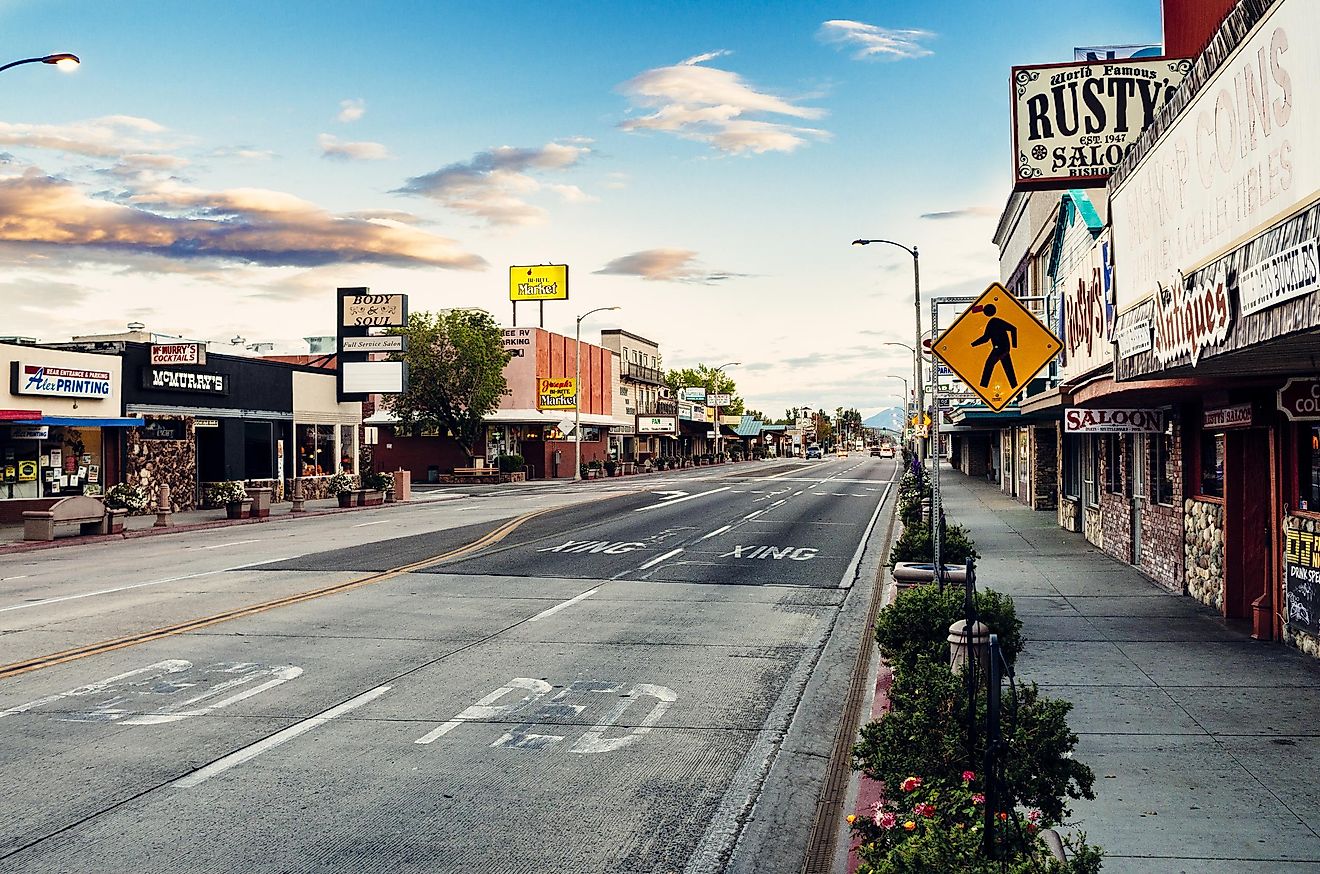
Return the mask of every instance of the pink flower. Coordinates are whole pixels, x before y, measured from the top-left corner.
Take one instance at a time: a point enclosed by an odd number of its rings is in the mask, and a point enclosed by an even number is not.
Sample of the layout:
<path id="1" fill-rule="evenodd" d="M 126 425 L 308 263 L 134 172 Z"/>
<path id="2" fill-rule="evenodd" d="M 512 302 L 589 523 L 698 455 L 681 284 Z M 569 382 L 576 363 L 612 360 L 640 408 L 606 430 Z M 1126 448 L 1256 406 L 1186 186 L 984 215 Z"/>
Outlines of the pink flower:
<path id="1" fill-rule="evenodd" d="M 1041 811 L 1037 809 L 1032 809 L 1027 813 L 1027 818 L 1030 822 L 1035 823 L 1039 821 L 1042 815 Z"/>
<path id="2" fill-rule="evenodd" d="M 962 779 L 964 783 L 968 783 L 972 782 L 975 778 L 974 772 L 969 770 L 965 770 L 962 774 Z"/>
<path id="3" fill-rule="evenodd" d="M 902 781 L 901 786 L 902 791 L 910 793 L 922 785 L 921 777 L 911 776 Z"/>
<path id="4" fill-rule="evenodd" d="M 928 803 L 919 803 L 913 807 L 914 812 L 923 817 L 933 817 L 936 811 L 935 805 Z"/>
<path id="5" fill-rule="evenodd" d="M 887 811 L 877 813 L 874 820 L 876 825 L 885 829 L 892 829 L 897 823 L 896 817 L 894 813 Z"/>
<path id="6" fill-rule="evenodd" d="M 974 793 L 972 796 L 972 801 L 977 805 L 984 804 L 985 800 L 985 795 L 982 793 Z"/>

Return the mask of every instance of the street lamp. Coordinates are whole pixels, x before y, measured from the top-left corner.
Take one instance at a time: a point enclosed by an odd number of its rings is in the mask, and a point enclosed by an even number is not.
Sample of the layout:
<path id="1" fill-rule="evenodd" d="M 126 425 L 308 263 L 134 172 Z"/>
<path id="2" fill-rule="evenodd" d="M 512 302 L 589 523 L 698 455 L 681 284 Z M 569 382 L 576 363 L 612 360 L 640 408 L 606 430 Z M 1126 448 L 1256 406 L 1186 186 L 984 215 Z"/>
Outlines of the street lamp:
<path id="1" fill-rule="evenodd" d="M 16 66 L 32 63 L 41 63 L 53 65 L 66 72 L 77 68 L 80 63 L 79 57 L 70 53 L 57 53 L 39 57 L 29 58 L 16 61 L 0 66 L 0 72 Z"/>
<path id="2" fill-rule="evenodd" d="M 815 421 L 812 415 L 813 408 L 809 405 L 803 405 L 802 410 L 802 418 L 808 421 L 808 426 L 811 430 L 813 440 L 815 435 Z M 802 448 L 804 457 L 808 447 L 805 442 Z M 805 441 L 807 436 L 804 432 L 803 439 Z"/>
<path id="3" fill-rule="evenodd" d="M 924 393 L 922 382 L 920 355 L 919 351 L 922 344 L 919 267 L 919 255 L 917 246 L 909 247 L 893 241 L 878 239 L 858 239 L 853 241 L 853 245 L 868 245 L 872 243 L 889 244 L 905 251 L 912 256 L 914 272 L 914 304 L 915 320 L 914 373 L 916 384 L 918 416 L 924 415 Z M 917 445 L 919 459 L 923 454 L 924 441 L 919 439 Z"/>
<path id="4" fill-rule="evenodd" d="M 721 445 L 721 421 L 720 412 L 721 406 L 712 404 L 715 411 L 715 431 L 716 435 L 715 446 L 715 454 L 722 462 Z M 713 369 L 711 373 L 718 373 L 722 374 L 723 369 L 730 366 L 739 366 L 742 362 L 729 362 Z M 718 394 L 718 385 L 714 385 L 715 393 Z"/>
<path id="5" fill-rule="evenodd" d="M 903 425 L 906 426 L 909 420 L 909 404 L 911 396 L 908 381 L 906 377 L 897 375 L 887 375 L 889 378 L 901 380 L 904 384 L 904 390 L 902 408 L 903 411 L 902 415 Z M 902 429 L 900 429 L 900 434 L 902 433 Z"/>
<path id="6" fill-rule="evenodd" d="M 619 306 L 596 308 L 576 317 L 575 340 L 575 404 L 574 427 L 575 463 L 573 471 L 573 481 L 581 481 L 581 441 L 580 410 L 582 398 L 581 385 L 581 350 L 580 329 L 582 321 L 589 316 L 596 312 L 618 310 Z"/>

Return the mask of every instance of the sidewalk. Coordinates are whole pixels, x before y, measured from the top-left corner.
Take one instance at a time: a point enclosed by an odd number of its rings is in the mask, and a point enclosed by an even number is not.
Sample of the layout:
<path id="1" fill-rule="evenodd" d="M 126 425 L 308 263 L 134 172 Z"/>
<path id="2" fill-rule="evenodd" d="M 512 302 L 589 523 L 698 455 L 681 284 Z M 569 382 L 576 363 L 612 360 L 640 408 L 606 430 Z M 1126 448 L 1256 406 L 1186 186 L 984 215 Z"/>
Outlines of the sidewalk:
<path id="1" fill-rule="evenodd" d="M 1031 511 L 986 484 L 944 468 L 940 472 L 947 519 L 969 527 L 979 552 L 978 584 L 1013 596 L 1028 644 L 1017 663 L 1018 679 L 1038 683 L 1047 694 L 1074 702 L 1069 725 L 1081 737 L 1076 756 L 1095 771 L 1097 800 L 1073 805 L 1078 824 L 1106 853 L 1105 872 L 1210 874 L 1320 871 L 1320 663 L 1278 643 L 1261 643 L 1228 628 L 1217 614 L 1187 597 L 1167 593 L 1130 567 L 1098 551 L 1078 535 L 1058 529 L 1053 512 Z"/>

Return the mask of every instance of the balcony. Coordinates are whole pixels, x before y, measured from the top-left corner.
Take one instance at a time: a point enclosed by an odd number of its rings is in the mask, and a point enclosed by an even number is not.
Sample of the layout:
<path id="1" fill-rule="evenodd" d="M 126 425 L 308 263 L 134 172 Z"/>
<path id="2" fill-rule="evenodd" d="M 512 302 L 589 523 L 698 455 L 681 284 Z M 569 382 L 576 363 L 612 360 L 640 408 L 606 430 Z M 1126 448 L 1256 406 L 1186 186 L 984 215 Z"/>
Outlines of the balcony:
<path id="1" fill-rule="evenodd" d="M 662 370 L 630 362 L 622 362 L 621 379 L 657 385 L 665 385 L 664 374 Z"/>
<path id="2" fill-rule="evenodd" d="M 673 416 L 677 415 L 677 403 L 673 400 L 666 400 L 662 399 L 646 403 L 637 403 L 637 414 L 645 416 Z"/>

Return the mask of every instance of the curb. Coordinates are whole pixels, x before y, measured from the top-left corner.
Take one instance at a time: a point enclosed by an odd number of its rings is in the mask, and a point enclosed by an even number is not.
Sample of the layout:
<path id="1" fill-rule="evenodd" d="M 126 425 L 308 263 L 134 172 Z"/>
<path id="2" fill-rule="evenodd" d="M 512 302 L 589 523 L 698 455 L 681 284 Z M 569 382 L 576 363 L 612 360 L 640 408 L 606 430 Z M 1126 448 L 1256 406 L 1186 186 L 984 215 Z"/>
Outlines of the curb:
<path id="1" fill-rule="evenodd" d="M 874 694 L 869 721 L 876 721 L 888 712 L 890 705 L 889 693 L 893 680 L 893 670 L 877 652 Z M 856 803 L 852 812 L 858 819 L 871 816 L 874 805 L 883 798 L 883 784 L 859 772 Z M 846 870 L 847 874 L 854 874 L 860 864 L 860 860 L 856 855 L 858 841 L 850 836 Z M 890 584 L 887 588 L 883 606 L 891 605 L 897 596 L 898 588 L 891 569 L 885 569 Z"/>

